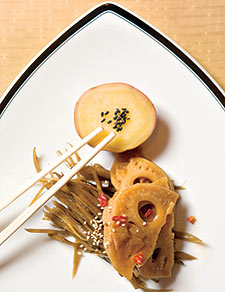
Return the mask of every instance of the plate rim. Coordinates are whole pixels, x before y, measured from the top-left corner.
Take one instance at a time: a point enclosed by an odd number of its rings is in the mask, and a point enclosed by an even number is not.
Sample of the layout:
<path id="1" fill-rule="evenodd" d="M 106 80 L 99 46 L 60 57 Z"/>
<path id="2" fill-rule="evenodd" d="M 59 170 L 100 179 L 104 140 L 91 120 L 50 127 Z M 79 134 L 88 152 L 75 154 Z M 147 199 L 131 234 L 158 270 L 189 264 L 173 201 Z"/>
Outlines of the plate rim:
<path id="1" fill-rule="evenodd" d="M 101 15 L 107 12 L 111 12 L 124 19 L 135 26 L 161 44 L 183 63 L 195 75 L 212 94 L 223 109 L 225 110 L 225 93 L 218 83 L 215 80 L 191 55 L 164 33 L 142 18 L 126 8 L 113 2 L 106 2 L 95 6 L 80 17 L 60 33 L 41 50 L 24 68 L 16 77 L 5 91 L 0 100 L 0 119 L 20 89 L 35 72 L 41 64 L 47 60 L 55 50 L 56 50 L 67 40 Z"/>

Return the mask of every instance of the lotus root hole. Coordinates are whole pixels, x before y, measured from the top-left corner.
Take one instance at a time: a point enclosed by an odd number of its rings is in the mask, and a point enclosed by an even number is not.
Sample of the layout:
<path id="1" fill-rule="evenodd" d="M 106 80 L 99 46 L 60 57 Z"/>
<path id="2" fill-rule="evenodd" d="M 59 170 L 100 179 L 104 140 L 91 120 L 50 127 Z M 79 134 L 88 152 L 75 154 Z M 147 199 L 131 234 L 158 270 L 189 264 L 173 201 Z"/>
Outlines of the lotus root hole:
<path id="1" fill-rule="evenodd" d="M 139 216 L 146 222 L 152 222 L 156 216 L 157 215 L 157 211 L 153 203 L 152 203 L 148 201 L 140 201 L 138 207 Z M 150 212 L 149 210 L 150 208 Z"/>
<path id="2" fill-rule="evenodd" d="M 149 178 L 145 177 L 139 177 L 135 179 L 133 183 L 133 184 L 142 183 L 152 183 L 152 182 Z"/>
<path id="3" fill-rule="evenodd" d="M 156 259 L 157 261 L 158 256 L 159 257 L 161 250 L 161 248 L 156 248 L 153 253 L 152 256 L 152 261 L 153 263 Z M 165 265 L 165 262 L 164 263 Z"/>

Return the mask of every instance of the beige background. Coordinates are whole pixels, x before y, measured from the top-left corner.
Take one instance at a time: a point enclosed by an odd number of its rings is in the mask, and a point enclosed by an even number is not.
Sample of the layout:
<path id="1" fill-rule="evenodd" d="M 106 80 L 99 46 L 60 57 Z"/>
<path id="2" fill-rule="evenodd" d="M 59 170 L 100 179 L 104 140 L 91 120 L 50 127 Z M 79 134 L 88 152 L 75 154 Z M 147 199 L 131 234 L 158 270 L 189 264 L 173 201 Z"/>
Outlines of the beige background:
<path id="1" fill-rule="evenodd" d="M 89 9 L 103 1 L 89 0 L 0 0 L 0 97 L 16 76 L 31 59 L 53 38 L 76 19 Z M 225 90 L 225 0 L 122 0 L 116 2 L 126 7 L 156 26 L 189 52 L 195 59 L 197 59 Z"/>

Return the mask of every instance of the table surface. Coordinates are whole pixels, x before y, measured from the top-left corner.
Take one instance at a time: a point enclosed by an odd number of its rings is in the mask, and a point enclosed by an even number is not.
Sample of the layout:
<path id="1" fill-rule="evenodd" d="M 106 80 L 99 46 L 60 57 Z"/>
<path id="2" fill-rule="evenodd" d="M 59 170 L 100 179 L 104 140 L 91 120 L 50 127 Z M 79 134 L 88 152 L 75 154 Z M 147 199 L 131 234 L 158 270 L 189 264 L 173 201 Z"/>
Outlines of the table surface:
<path id="1" fill-rule="evenodd" d="M 125 0 L 115 2 L 131 10 L 145 19 L 165 33 L 180 45 L 194 57 L 212 76 L 220 85 L 225 90 L 225 0 Z M 50 41 L 59 33 L 70 24 L 89 9 L 103 1 L 89 0 L 0 0 L 0 97 L 17 75 L 32 58 Z"/>

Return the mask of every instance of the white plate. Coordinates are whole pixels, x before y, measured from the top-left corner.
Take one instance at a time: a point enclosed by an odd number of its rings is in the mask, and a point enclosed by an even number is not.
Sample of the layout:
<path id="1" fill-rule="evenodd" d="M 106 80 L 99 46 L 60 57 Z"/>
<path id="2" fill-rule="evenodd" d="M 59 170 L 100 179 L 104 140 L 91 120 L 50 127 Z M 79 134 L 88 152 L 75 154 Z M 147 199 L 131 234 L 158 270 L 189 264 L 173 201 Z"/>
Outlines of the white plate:
<path id="1" fill-rule="evenodd" d="M 212 292 L 216 286 L 224 292 L 224 246 L 225 242 L 224 231 L 225 216 L 224 175 L 225 124 L 224 103 L 224 92 L 199 64 L 194 60 L 181 48 L 151 25 L 120 6 L 111 3 L 98 6 L 74 23 L 49 44 L 24 70 L 6 92 L 0 105 L 1 118 L 0 125 L 0 198 L 16 188 L 35 172 L 32 162 L 32 149 L 35 145 L 44 165 L 56 157 L 55 151 L 66 146 L 67 141 L 75 143 L 79 138 L 74 129 L 73 120 L 74 105 L 79 96 L 87 89 L 98 84 L 117 81 L 126 82 L 138 88 L 151 98 L 158 111 L 158 123 L 155 133 L 145 145 L 150 158 L 157 162 L 179 185 L 186 181 L 179 208 L 186 230 L 205 240 L 205 246 L 185 243 L 183 249 L 198 257 L 198 261 L 188 262 L 184 267 L 176 266 L 171 280 L 162 280 L 161 284 L 151 283 L 151 287 L 166 287 L 181 292 Z M 19 285 L 20 291 L 94 291 L 134 291 L 129 282 L 122 278 L 106 263 L 94 256 L 85 255 L 76 278 L 71 280 L 72 264 L 72 252 L 71 248 L 45 238 L 45 236 L 28 234 L 22 228 L 0 248 L 0 275 L 1 291 L 15 291 Z M 28 205 L 34 192 L 30 192 L 0 214 L 0 228 L 2 228 Z M 26 223 L 25 227 L 47 227 L 48 223 L 42 221 L 42 212 L 40 211 Z M 111 165 L 113 156 L 108 153 L 101 153 L 94 159 L 107 167 Z M 186 224 L 186 216 L 195 215 L 197 219 L 196 225 Z"/>

